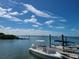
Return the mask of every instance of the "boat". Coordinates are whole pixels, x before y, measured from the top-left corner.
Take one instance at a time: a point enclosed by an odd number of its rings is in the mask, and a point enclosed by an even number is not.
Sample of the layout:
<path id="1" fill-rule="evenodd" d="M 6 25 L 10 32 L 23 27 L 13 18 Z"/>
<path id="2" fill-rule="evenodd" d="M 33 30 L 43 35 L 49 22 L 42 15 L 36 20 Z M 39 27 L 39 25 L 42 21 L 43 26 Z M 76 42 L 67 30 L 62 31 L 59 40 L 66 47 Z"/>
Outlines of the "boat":
<path id="1" fill-rule="evenodd" d="M 57 52 L 55 48 L 50 48 L 48 45 L 47 47 L 44 40 L 37 40 L 37 43 L 31 45 L 33 46 L 30 48 L 29 47 L 29 52 L 30 52 L 35 55 L 41 58 L 46 59 L 63 59 L 63 57 L 61 53 Z"/>

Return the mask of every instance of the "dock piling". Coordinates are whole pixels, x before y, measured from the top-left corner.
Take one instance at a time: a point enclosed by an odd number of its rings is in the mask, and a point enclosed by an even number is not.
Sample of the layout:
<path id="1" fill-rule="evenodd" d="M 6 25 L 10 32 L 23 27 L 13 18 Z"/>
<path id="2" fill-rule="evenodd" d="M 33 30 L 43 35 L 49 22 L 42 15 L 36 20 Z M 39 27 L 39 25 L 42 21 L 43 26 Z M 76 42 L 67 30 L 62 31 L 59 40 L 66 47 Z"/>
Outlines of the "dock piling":
<path id="1" fill-rule="evenodd" d="M 49 46 L 51 49 L 51 34 L 49 34 Z"/>

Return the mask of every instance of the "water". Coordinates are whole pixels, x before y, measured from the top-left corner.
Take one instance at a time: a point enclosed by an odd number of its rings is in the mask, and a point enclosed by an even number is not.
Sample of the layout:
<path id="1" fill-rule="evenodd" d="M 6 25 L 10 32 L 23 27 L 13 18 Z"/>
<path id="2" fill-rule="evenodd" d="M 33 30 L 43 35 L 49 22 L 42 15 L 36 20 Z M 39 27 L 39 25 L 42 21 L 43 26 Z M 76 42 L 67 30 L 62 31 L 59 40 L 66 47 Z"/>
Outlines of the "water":
<path id="1" fill-rule="evenodd" d="M 40 40 L 42 39 L 46 41 L 48 44 L 48 37 L 30 37 L 30 39 L 28 41 L 27 39 L 23 40 L 0 40 L 0 59 L 41 59 L 37 57 L 30 54 L 28 50 L 31 46 L 31 44 L 35 42 L 35 40 L 41 39 Z M 69 38 L 69 40 L 76 42 L 76 44 L 79 44 L 79 38 Z M 54 39 L 59 39 L 54 37 L 52 40 L 52 43 L 54 43 Z"/>

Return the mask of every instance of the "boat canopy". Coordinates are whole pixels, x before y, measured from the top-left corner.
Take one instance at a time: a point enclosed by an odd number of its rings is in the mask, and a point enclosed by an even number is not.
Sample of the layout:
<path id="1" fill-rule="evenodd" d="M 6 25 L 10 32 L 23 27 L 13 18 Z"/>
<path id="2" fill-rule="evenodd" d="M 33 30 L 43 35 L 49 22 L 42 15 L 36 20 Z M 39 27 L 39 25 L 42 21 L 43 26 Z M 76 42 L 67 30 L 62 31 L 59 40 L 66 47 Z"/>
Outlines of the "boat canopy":
<path id="1" fill-rule="evenodd" d="M 35 43 L 35 45 L 41 47 L 45 47 L 47 45 L 45 41 L 46 40 L 36 40 Z"/>
<path id="2" fill-rule="evenodd" d="M 36 40 L 36 42 L 45 42 L 45 40 Z"/>

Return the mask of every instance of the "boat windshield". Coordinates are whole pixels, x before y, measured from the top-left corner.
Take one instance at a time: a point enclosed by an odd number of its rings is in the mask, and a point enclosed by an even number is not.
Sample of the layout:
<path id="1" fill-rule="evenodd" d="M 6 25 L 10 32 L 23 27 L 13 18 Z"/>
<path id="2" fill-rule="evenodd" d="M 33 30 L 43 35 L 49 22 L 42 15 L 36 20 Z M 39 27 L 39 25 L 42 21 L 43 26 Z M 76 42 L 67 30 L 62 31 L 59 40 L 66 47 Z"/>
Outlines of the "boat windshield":
<path id="1" fill-rule="evenodd" d="M 45 40 L 36 40 L 35 45 L 39 47 L 46 47 L 46 43 Z"/>
<path id="2" fill-rule="evenodd" d="M 32 48 L 34 48 L 45 47 L 47 46 L 45 40 L 36 40 L 34 44 L 32 44 Z"/>
<path id="3" fill-rule="evenodd" d="M 45 42 L 45 40 L 36 40 L 36 42 Z"/>

